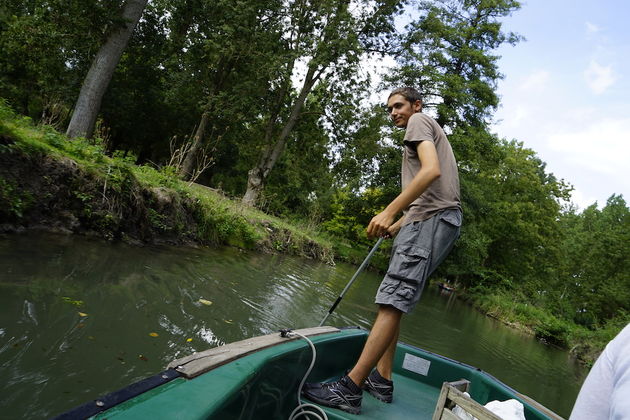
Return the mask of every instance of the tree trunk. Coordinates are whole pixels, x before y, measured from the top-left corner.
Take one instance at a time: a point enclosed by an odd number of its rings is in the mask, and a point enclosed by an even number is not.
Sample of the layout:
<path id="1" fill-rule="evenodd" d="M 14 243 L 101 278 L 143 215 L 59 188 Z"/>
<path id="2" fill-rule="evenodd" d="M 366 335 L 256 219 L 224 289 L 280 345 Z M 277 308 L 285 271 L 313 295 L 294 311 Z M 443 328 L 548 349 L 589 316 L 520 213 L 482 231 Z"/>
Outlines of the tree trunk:
<path id="1" fill-rule="evenodd" d="M 148 0 L 127 0 L 124 6 L 122 14 L 125 23 L 121 28 L 114 30 L 100 49 L 95 57 L 84 81 L 71 118 L 66 134 L 71 138 L 82 136 L 89 137 L 93 135 L 94 127 L 104 94 L 113 75 L 115 69 L 128 42 L 134 29 L 140 18 Z"/>
<path id="2" fill-rule="evenodd" d="M 191 147 L 188 151 L 181 168 L 180 175 L 184 180 L 189 180 L 195 170 L 196 160 L 200 150 L 204 149 L 204 141 L 209 122 L 215 106 L 213 103 L 216 95 L 221 92 L 226 81 L 237 62 L 237 57 L 224 55 L 219 60 L 212 90 L 209 94 L 207 103 L 202 114 L 200 122 L 193 137 Z"/>
<path id="3" fill-rule="evenodd" d="M 293 105 L 291 113 L 279 136 L 275 143 L 269 146 L 262 155 L 257 165 L 248 172 L 248 178 L 247 189 L 242 199 L 243 203 L 254 206 L 263 188 L 265 179 L 273 168 L 279 157 L 285 148 L 288 137 L 297 122 L 299 115 L 307 97 L 316 82 L 323 72 L 323 68 L 315 75 L 317 65 L 311 62 L 299 95 Z"/>
<path id="4" fill-rule="evenodd" d="M 202 115 L 200 122 L 195 132 L 190 150 L 188 150 L 180 171 L 180 176 L 185 180 L 189 180 L 191 177 L 195 169 L 196 162 L 196 158 L 203 144 L 203 141 L 209 120 L 210 114 L 207 110 Z"/>

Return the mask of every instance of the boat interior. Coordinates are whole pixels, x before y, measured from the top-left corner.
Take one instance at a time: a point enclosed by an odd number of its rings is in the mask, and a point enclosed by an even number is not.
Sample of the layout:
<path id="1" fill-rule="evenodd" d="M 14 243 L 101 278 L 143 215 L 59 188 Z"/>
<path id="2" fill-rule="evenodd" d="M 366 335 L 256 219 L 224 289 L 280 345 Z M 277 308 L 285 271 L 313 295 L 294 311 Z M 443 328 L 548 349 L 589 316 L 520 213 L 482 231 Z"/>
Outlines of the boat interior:
<path id="1" fill-rule="evenodd" d="M 287 419 L 298 405 L 311 402 L 297 397 L 299 386 L 312 360 L 313 354 L 309 342 L 295 335 L 283 336 L 277 333 L 254 338 L 196 353 L 171 363 L 166 372 L 176 372 L 175 377 L 136 396 L 94 415 L 97 419 L 170 419 L 175 418 L 198 419 Z M 472 406 L 475 417 L 481 420 L 491 420 L 484 411 L 474 410 L 490 401 L 516 399 L 523 403 L 526 420 L 561 418 L 534 401 L 520 394 L 487 373 L 473 367 L 403 343 L 398 343 L 394 366 L 394 401 L 390 404 L 384 403 L 364 392 L 360 416 L 322 406 L 328 419 L 385 419 L 389 420 L 428 419 L 459 419 L 452 416 L 451 409 L 457 400 L 460 406 Z M 366 340 L 368 331 L 357 328 L 316 327 L 296 331 L 308 337 L 316 349 L 316 360 L 307 382 L 323 382 L 337 379 L 355 362 Z M 465 387 L 470 395 L 469 402 L 460 398 Z M 316 416 L 300 416 L 302 420 Z"/>

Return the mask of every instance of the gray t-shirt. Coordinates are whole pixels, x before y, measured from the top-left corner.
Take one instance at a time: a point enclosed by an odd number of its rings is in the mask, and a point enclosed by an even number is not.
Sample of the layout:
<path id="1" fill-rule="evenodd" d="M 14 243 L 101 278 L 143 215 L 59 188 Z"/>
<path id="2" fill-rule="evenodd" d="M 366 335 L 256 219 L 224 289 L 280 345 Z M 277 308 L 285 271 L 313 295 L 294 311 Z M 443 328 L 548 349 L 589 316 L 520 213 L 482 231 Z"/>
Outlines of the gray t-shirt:
<path id="1" fill-rule="evenodd" d="M 460 195 L 460 188 L 457 165 L 451 146 L 443 130 L 435 120 L 426 114 L 416 113 L 409 118 L 404 139 L 405 143 L 401 173 L 402 177 L 402 189 L 406 187 L 420 170 L 421 164 L 416 150 L 419 143 L 423 141 L 431 141 L 435 146 L 440 166 L 441 176 L 430 185 L 419 198 L 412 202 L 405 212 L 405 218 L 403 225 L 416 221 L 426 220 L 441 210 L 455 208 L 461 210 Z"/>

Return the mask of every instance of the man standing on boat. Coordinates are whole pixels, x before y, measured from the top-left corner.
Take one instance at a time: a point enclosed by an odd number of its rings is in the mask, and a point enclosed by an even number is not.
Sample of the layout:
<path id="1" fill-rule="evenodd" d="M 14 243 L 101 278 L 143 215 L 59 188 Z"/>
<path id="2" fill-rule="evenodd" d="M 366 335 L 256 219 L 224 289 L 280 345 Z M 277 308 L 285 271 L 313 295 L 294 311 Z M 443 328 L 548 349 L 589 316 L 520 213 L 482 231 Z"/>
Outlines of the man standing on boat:
<path id="1" fill-rule="evenodd" d="M 386 107 L 395 126 L 405 129 L 402 171 L 402 192 L 380 213 L 373 217 L 367 228 L 368 237 L 395 237 L 388 270 L 377 292 L 375 301 L 379 306 L 378 314 L 362 352 L 355 366 L 337 382 L 307 384 L 303 391 L 305 397 L 317 403 L 356 414 L 360 412 L 363 388 L 381 401 L 391 403 L 393 396 L 392 367 L 402 314 L 410 312 L 418 301 L 427 278 L 447 256 L 459 235 L 462 219 L 458 171 L 451 146 L 443 130 L 433 118 L 421 112 L 422 104 L 420 93 L 415 89 L 406 87 L 394 90 L 389 96 Z M 402 211 L 402 217 L 395 221 Z"/>

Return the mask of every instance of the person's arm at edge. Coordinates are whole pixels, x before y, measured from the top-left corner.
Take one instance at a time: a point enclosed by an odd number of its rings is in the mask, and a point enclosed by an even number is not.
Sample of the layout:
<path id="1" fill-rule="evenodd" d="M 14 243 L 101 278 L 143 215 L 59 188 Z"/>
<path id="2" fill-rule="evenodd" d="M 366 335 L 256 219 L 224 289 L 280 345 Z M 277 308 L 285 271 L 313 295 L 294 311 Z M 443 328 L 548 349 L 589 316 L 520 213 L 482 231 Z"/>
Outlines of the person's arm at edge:
<path id="1" fill-rule="evenodd" d="M 395 218 L 401 211 L 405 209 L 415 200 L 441 175 L 438 157 L 434 143 L 430 141 L 421 141 L 417 147 L 418 157 L 421 163 L 421 169 L 407 186 L 383 211 L 372 218 L 367 229 L 367 234 L 369 238 L 385 236 L 388 233 L 395 235 L 398 231 L 402 222 L 402 218 L 398 220 L 395 224 L 393 222 Z"/>

